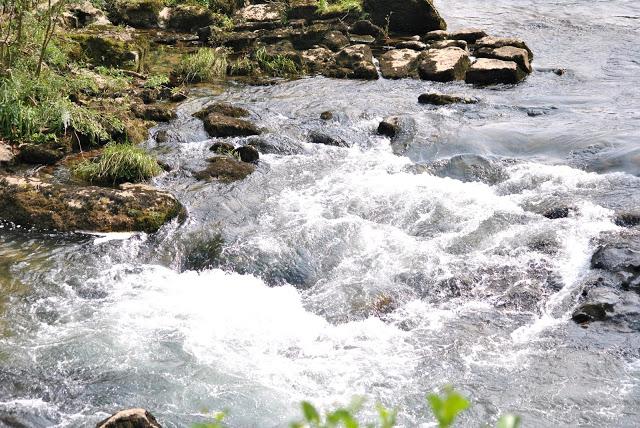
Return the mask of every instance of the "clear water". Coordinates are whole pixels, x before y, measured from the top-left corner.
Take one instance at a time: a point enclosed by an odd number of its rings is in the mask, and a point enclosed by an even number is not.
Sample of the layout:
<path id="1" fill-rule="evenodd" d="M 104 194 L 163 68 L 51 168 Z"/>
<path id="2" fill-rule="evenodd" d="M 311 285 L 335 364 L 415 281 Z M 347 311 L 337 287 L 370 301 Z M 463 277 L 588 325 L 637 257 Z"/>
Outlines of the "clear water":
<path id="1" fill-rule="evenodd" d="M 640 426 L 640 340 L 636 332 L 596 323 L 584 330 L 569 320 L 588 275 L 594 239 L 603 232 L 620 230 L 612 221 L 615 210 L 636 207 L 640 199 L 640 47 L 640 5 L 634 0 L 519 1 L 449 0 L 438 3 L 451 28 L 477 25 L 495 34 L 524 37 L 534 50 L 536 72 L 520 86 L 479 89 L 460 84 L 435 84 L 412 80 L 365 82 L 312 78 L 269 87 L 229 86 L 221 95 L 197 97 L 181 106 L 178 120 L 167 126 L 174 139 L 164 145 L 150 141 L 148 146 L 175 169 L 154 183 L 177 194 L 190 214 L 184 225 L 170 224 L 154 236 L 45 235 L 0 228 L 0 426 L 67 427 L 91 426 L 117 409 L 140 406 L 150 409 L 165 426 L 185 426 L 205 419 L 207 411 L 229 409 L 229 425 L 236 427 L 282 427 L 297 416 L 297 403 L 305 398 L 325 407 L 347 403 L 355 394 L 368 396 L 367 414 L 377 400 L 399 408 L 403 427 L 435 426 L 427 411 L 424 394 L 450 382 L 475 403 L 459 425 L 477 427 L 508 411 L 521 414 L 526 427 L 576 426 L 623 427 Z M 264 154 L 257 171 L 245 180 L 231 185 L 197 182 L 189 172 L 203 168 L 211 142 L 191 113 L 213 99 L 246 106 L 273 144 L 294 154 Z M 429 166 L 458 154 L 482 155 L 491 165 L 489 180 L 472 181 L 449 178 Z M 417 105 L 417 95 L 430 89 L 473 95 L 483 100 L 478 105 L 436 109 Z M 219 235 L 225 241 L 213 267 L 200 272 L 188 271 L 190 256 Z M 409 124 L 407 133 L 394 144 L 374 134 L 379 120 L 389 114 L 401 115 Z M 318 128 L 354 143 L 349 149 L 310 145 L 305 135 Z M 575 207 L 567 219 L 549 220 L 539 214 L 558 205 Z M 325 109 L 337 112 L 337 120 L 325 124 L 317 118 Z M 563 77 L 543 70 L 557 66 L 568 70 Z"/>

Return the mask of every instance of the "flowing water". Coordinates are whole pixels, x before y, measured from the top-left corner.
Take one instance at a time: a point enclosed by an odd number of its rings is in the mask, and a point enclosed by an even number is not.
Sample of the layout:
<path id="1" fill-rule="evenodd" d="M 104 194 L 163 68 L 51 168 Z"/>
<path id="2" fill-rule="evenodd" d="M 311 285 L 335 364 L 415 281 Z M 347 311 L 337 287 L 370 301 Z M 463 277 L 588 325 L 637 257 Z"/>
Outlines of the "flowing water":
<path id="1" fill-rule="evenodd" d="M 192 98 L 179 108 L 179 119 L 164 127 L 172 137 L 168 143 L 147 145 L 174 169 L 154 183 L 173 192 L 190 211 L 185 224 L 169 224 L 152 237 L 142 234 L 106 236 L 43 234 L 0 228 L 0 426 L 65 427 L 90 426 L 117 409 L 140 406 L 150 409 L 165 426 L 186 426 L 205 419 L 207 411 L 229 409 L 228 423 L 235 427 L 282 427 L 298 415 L 297 403 L 306 398 L 327 409 L 362 394 L 368 398 L 364 413 L 369 415 L 376 400 L 399 409 L 404 427 L 434 426 L 423 396 L 449 382 L 475 403 L 460 421 L 460 426 L 477 427 L 508 411 L 522 415 L 526 427 L 586 426 L 627 427 L 640 426 L 640 342 L 637 331 L 597 323 L 584 330 L 569 319 L 589 275 L 595 237 L 621 229 L 613 223 L 614 210 L 637 207 L 640 199 L 640 6 L 636 0 L 475 0 L 441 0 L 438 5 L 452 28 L 477 25 L 497 35 L 522 36 L 534 50 L 536 72 L 519 86 L 479 89 L 460 84 L 437 84 L 412 80 L 364 82 L 312 78 L 266 87 L 227 86 L 222 93 Z M 198 182 L 191 173 L 204 167 L 211 141 L 191 113 L 215 99 L 248 107 L 254 121 L 269 131 L 264 138 L 272 153 L 263 155 L 256 173 L 232 185 Z M 417 95 L 431 89 L 477 96 L 478 105 L 435 108 L 418 105 Z M 380 119 L 391 114 L 403 116 L 407 130 L 395 143 L 374 134 Z M 308 144 L 306 135 L 317 128 L 353 143 L 350 149 Z M 559 205 L 573 207 L 567 218 L 549 220 L 540 214 Z M 336 120 L 324 124 L 318 117 L 323 110 L 336 111 Z M 556 67 L 567 68 L 563 77 L 544 70 Z"/>

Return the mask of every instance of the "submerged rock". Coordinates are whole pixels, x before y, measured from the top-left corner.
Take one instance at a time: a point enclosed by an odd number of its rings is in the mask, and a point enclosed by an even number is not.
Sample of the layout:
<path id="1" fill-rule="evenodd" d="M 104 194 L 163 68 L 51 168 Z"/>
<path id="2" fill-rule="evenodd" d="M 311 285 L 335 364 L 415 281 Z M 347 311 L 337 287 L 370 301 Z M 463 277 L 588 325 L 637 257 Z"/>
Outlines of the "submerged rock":
<path id="1" fill-rule="evenodd" d="M 250 122 L 245 120 L 227 116 L 216 113 L 209 113 L 203 120 L 205 129 L 211 137 L 225 137 L 244 136 L 259 135 L 261 132 L 257 126 Z"/>
<path id="2" fill-rule="evenodd" d="M 620 238 L 612 242 L 603 245 L 599 247 L 592 257 L 591 262 L 592 268 L 604 270 L 612 274 L 618 283 L 624 287 L 636 287 L 640 286 L 640 241 L 635 237 L 631 237 L 630 239 Z"/>
<path id="3" fill-rule="evenodd" d="M 457 47 L 449 47 L 442 49 L 430 49 L 422 53 L 418 59 L 419 64 L 418 69 L 420 77 L 425 80 L 445 82 L 465 79 L 465 75 L 470 65 L 469 53 Z"/>
<path id="4" fill-rule="evenodd" d="M 254 147 L 250 145 L 245 145 L 247 146 L 242 146 L 235 149 L 234 151 L 239 157 L 241 161 L 251 163 L 256 163 L 259 159 L 259 154 L 258 150 Z"/>
<path id="5" fill-rule="evenodd" d="M 214 113 L 230 117 L 237 118 L 249 116 L 249 111 L 243 108 L 231 105 L 231 104 L 220 102 L 215 103 L 207 106 L 203 109 L 193 114 L 193 116 L 198 118 L 202 120 L 210 114 Z"/>
<path id="6" fill-rule="evenodd" d="M 509 84 L 518 83 L 526 77 L 526 73 L 518 67 L 516 63 L 512 61 L 506 61 L 494 59 L 480 58 L 471 65 L 466 75 L 465 82 L 473 84 L 485 85 L 502 83 Z"/>
<path id="7" fill-rule="evenodd" d="M 421 104 L 428 104 L 440 106 L 459 103 L 460 104 L 474 104 L 478 102 L 477 99 L 460 95 L 450 95 L 433 92 L 431 93 L 424 93 L 419 96 L 418 101 Z"/>
<path id="8" fill-rule="evenodd" d="M 244 179 L 245 178 L 255 171 L 255 166 L 229 156 L 216 156 L 207 160 L 209 164 L 205 170 L 198 172 L 195 176 L 199 179 L 207 179 L 216 178 L 223 182 L 228 183 Z"/>
<path id="9" fill-rule="evenodd" d="M 349 144 L 341 138 L 339 137 L 332 136 L 323 132 L 315 130 L 317 131 L 312 131 L 309 135 L 309 139 L 311 143 L 315 144 L 319 144 L 338 147 L 349 147 Z"/>
<path id="10" fill-rule="evenodd" d="M 599 303 L 586 303 L 581 305 L 573 312 L 572 316 L 572 320 L 577 323 L 581 324 L 590 322 L 595 321 L 601 321 L 607 319 L 607 312 L 613 312 L 613 306 L 608 303 Z"/>
<path id="11" fill-rule="evenodd" d="M 454 156 L 449 159 L 438 161 L 431 165 L 429 169 L 436 175 L 442 177 L 447 177 L 465 182 L 471 182 L 478 181 L 493 185 L 505 180 L 507 176 L 503 168 L 499 165 L 482 156 L 473 154 L 464 154 Z"/>
<path id="12" fill-rule="evenodd" d="M 636 226 L 640 224 L 640 210 L 627 210 L 625 211 L 616 212 L 614 221 L 616 225 L 623 227 L 632 227 Z"/>
<path id="13" fill-rule="evenodd" d="M 132 409 L 123 410 L 114 414 L 108 418 L 100 422 L 96 426 L 96 428 L 162 428 L 153 415 L 145 409 L 139 408 L 134 408 Z"/>
<path id="14" fill-rule="evenodd" d="M 184 208 L 171 194 L 145 185 L 122 184 L 118 189 L 93 186 L 66 186 L 44 182 L 37 179 L 3 175 L 0 179 L 0 219 L 27 227 L 47 230 L 68 231 L 86 231 L 109 232 L 133 231 L 156 232 L 162 225 L 175 218 L 184 215 Z"/>
<path id="15" fill-rule="evenodd" d="M 396 79 L 417 76 L 417 59 L 420 53 L 414 50 L 408 49 L 394 49 L 383 54 L 379 59 L 380 68 L 382 76 L 389 79 Z"/>
<path id="16" fill-rule="evenodd" d="M 380 123 L 377 129 L 378 134 L 386 136 L 390 138 L 394 138 L 396 136 L 400 133 L 400 118 L 397 116 L 391 116 L 383 119 Z"/>
<path id="17" fill-rule="evenodd" d="M 388 26 L 389 30 L 397 33 L 408 34 L 423 34 L 433 30 L 446 30 L 446 23 L 434 6 L 431 0 L 364 0 L 363 6 L 365 11 L 370 15 L 372 22 L 382 27 Z"/>

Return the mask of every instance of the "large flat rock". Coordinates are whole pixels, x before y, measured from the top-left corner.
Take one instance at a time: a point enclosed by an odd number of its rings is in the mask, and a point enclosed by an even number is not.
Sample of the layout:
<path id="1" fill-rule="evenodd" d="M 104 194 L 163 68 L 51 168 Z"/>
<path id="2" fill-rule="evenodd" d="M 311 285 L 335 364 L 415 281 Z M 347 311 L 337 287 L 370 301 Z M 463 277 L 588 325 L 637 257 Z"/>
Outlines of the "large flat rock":
<path id="1" fill-rule="evenodd" d="M 434 81 L 445 82 L 465 79 L 465 75 L 470 65 L 469 53 L 457 47 L 449 47 L 442 49 L 430 49 L 422 53 L 419 59 L 419 74 L 422 79 Z"/>

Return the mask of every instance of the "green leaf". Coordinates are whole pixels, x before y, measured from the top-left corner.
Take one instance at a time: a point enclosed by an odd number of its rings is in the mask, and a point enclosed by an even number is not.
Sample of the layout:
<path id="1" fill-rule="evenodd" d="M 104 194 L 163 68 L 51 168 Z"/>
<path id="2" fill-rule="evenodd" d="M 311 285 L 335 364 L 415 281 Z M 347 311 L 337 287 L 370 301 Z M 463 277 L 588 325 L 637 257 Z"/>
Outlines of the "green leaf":
<path id="1" fill-rule="evenodd" d="M 436 394 L 430 394 L 426 397 L 429 403 L 432 411 L 439 424 L 439 428 L 448 428 L 452 426 L 456 418 L 460 413 L 469 408 L 470 402 L 451 388 L 452 387 L 445 387 L 445 391 L 444 398 Z"/>
<path id="2" fill-rule="evenodd" d="M 396 409 L 390 410 L 380 404 L 376 404 L 376 408 L 378 412 L 380 425 L 381 428 L 392 428 L 396 425 L 397 411 Z"/>
<path id="3" fill-rule="evenodd" d="M 304 417 L 307 422 L 317 425 L 320 423 L 320 417 L 318 412 L 314 406 L 310 403 L 306 401 L 302 401 L 301 405 Z"/>
<path id="4" fill-rule="evenodd" d="M 359 428 L 359 424 L 349 410 L 345 409 L 339 409 L 331 413 L 327 414 L 327 423 L 331 425 L 328 426 L 337 426 L 341 423 L 344 428 Z"/>
<path id="5" fill-rule="evenodd" d="M 520 424 L 521 424 L 521 420 L 520 416 L 515 415 L 511 414 L 506 414 L 499 418 L 497 423 L 496 428 L 519 428 Z"/>

